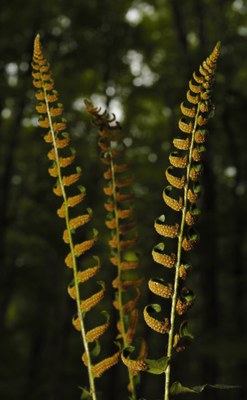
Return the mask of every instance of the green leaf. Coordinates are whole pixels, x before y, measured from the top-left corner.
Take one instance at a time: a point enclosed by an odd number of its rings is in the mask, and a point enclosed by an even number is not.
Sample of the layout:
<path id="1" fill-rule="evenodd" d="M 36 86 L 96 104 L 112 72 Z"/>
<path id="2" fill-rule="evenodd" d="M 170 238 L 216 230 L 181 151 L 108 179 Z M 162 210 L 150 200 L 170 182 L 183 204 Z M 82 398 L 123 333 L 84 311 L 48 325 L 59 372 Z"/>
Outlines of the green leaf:
<path id="1" fill-rule="evenodd" d="M 101 286 L 102 289 L 105 289 L 105 282 L 101 280 L 97 281 L 97 284 Z"/>
<path id="2" fill-rule="evenodd" d="M 98 236 L 98 234 L 99 234 L 97 229 L 93 228 L 93 236 L 94 238 Z"/>
<path id="3" fill-rule="evenodd" d="M 136 252 L 132 251 L 126 251 L 126 253 L 124 255 L 124 260 L 127 261 L 132 261 L 130 262 L 138 261 L 138 256 Z"/>
<path id="4" fill-rule="evenodd" d="M 155 251 L 159 252 L 163 252 L 165 248 L 165 244 L 162 242 L 161 242 L 157 244 L 154 248 Z"/>
<path id="5" fill-rule="evenodd" d="M 188 239 L 191 241 L 198 241 L 200 236 L 199 235 L 197 231 L 196 231 L 194 227 L 190 227 L 188 230 Z"/>
<path id="6" fill-rule="evenodd" d="M 101 349 L 100 342 L 97 340 L 95 343 L 94 347 L 91 352 L 91 355 L 96 358 L 100 353 Z"/>
<path id="7" fill-rule="evenodd" d="M 113 342 L 118 348 L 120 351 L 122 348 L 122 343 L 120 343 L 120 342 L 116 340 L 116 341 Z"/>
<path id="8" fill-rule="evenodd" d="M 88 208 L 86 209 L 89 215 L 92 216 L 93 212 L 94 211 L 90 208 Z"/>
<path id="9" fill-rule="evenodd" d="M 80 387 L 80 388 L 82 391 L 81 398 L 79 399 L 84 400 L 91 400 L 91 395 L 89 391 L 87 389 Z"/>
<path id="10" fill-rule="evenodd" d="M 202 153 L 206 151 L 206 147 L 204 145 L 201 145 L 197 146 L 197 149 L 199 153 Z"/>
<path id="11" fill-rule="evenodd" d="M 96 261 L 96 265 L 100 265 L 100 258 L 98 256 L 94 256 L 93 254 L 92 258 L 94 258 L 92 259 Z"/>
<path id="12" fill-rule="evenodd" d="M 180 296 L 182 301 L 187 302 L 194 302 L 195 298 L 195 296 L 193 292 L 192 291 L 192 290 L 185 288 L 184 287 L 181 291 L 181 292 Z"/>
<path id="13" fill-rule="evenodd" d="M 175 348 L 177 351 L 181 351 L 185 349 L 186 347 L 190 345 L 194 338 L 194 337 L 189 330 L 188 327 L 187 321 L 183 321 L 180 325 L 178 339 L 176 343 Z"/>
<path id="14" fill-rule="evenodd" d="M 197 194 L 199 194 L 201 191 L 201 186 L 199 182 L 195 182 L 193 185 L 193 192 Z"/>
<path id="15" fill-rule="evenodd" d="M 146 359 L 144 360 L 148 367 L 146 371 L 152 374 L 158 375 L 164 373 L 165 373 L 167 367 L 170 359 L 169 357 L 162 357 L 162 358 L 155 360 L 150 359 Z"/>
<path id="16" fill-rule="evenodd" d="M 194 203 L 191 207 L 190 212 L 193 216 L 199 216 L 201 212 Z"/>
<path id="17" fill-rule="evenodd" d="M 85 194 L 86 192 L 86 188 L 84 186 L 80 185 L 77 186 L 77 187 L 81 194 Z"/>
<path id="18" fill-rule="evenodd" d="M 156 312 L 157 313 L 161 312 L 162 309 L 160 305 L 156 303 L 153 303 L 151 304 L 147 306 L 146 305 L 146 309 L 148 313 L 152 313 Z"/>
<path id="19" fill-rule="evenodd" d="M 198 162 L 199 163 L 194 163 L 193 168 L 194 168 L 196 172 L 201 172 L 203 170 L 203 166 L 202 163 Z"/>
<path id="20" fill-rule="evenodd" d="M 101 310 L 101 314 L 106 318 L 106 322 L 109 322 L 110 318 L 110 315 L 108 311 L 103 310 L 102 312 Z"/>
<path id="21" fill-rule="evenodd" d="M 79 387 L 80 390 L 81 388 L 82 393 L 80 399 L 81 400 L 92 400 L 92 397 L 89 391 L 86 389 L 82 387 Z M 96 394 L 97 396 L 97 400 L 102 400 L 102 392 L 98 392 L 97 390 Z"/>
<path id="22" fill-rule="evenodd" d="M 179 334 L 181 338 L 188 338 L 192 340 L 194 339 L 194 337 L 191 333 L 188 328 L 188 324 L 187 321 L 183 321 L 180 326 L 179 330 Z"/>
<path id="23" fill-rule="evenodd" d="M 205 384 L 197 386 L 191 387 L 186 387 L 182 385 L 182 384 L 178 382 L 174 382 L 171 387 L 170 390 L 170 394 L 174 396 L 179 394 L 186 393 L 191 393 L 198 394 L 202 392 L 206 387 L 209 387 L 215 389 L 235 389 L 240 387 L 238 386 L 229 385 L 217 384 L 213 384 L 215 385 L 209 384 Z"/>
<path id="24" fill-rule="evenodd" d="M 164 223 L 165 221 L 165 215 L 163 214 L 157 218 L 156 221 L 158 223 Z"/>
<path id="25" fill-rule="evenodd" d="M 62 132 L 62 136 L 66 139 L 70 138 L 69 137 L 69 133 L 67 132 Z"/>

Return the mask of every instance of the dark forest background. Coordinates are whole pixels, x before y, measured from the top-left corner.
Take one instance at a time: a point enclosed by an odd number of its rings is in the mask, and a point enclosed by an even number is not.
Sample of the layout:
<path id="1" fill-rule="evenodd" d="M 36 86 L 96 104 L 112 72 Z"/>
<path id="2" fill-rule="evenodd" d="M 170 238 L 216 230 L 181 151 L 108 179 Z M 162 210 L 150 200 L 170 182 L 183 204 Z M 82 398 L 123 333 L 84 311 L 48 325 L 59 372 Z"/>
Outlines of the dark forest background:
<path id="1" fill-rule="evenodd" d="M 201 201 L 202 215 L 197 228 L 201 236 L 200 245 L 189 256 L 193 268 L 189 283 L 196 295 L 196 302 L 189 314 L 190 324 L 196 339 L 190 349 L 179 356 L 173 378 L 185 384 L 220 383 L 243 385 L 243 389 L 221 393 L 209 391 L 199 395 L 201 399 L 245 400 L 247 396 L 244 386 L 247 374 L 246 305 L 247 263 L 247 140 L 246 121 L 247 99 L 247 5 L 244 0 L 133 0 L 75 0 L 39 1 L 1 0 L 0 9 L 0 288 L 0 400 L 75 400 L 80 398 L 80 387 L 87 384 L 86 371 L 81 362 L 82 349 L 79 335 L 70 324 L 76 306 L 66 293 L 71 274 L 63 263 L 67 249 L 61 238 L 63 223 L 55 215 L 58 202 L 51 189 L 54 182 L 48 175 L 47 147 L 42 138 L 43 131 L 38 128 L 30 66 L 34 36 L 39 32 L 47 56 L 50 61 L 60 99 L 64 105 L 74 146 L 77 150 L 77 163 L 83 167 L 83 182 L 88 192 L 86 204 L 93 208 L 95 216 L 93 225 L 100 230 L 100 241 L 95 249 L 102 259 L 103 269 L 101 274 L 109 289 L 116 272 L 108 260 L 107 245 L 108 233 L 104 226 L 104 215 L 102 187 L 102 167 L 99 160 L 96 134 L 85 111 L 83 98 L 90 98 L 96 105 L 109 108 L 119 118 L 126 136 L 127 153 L 135 178 L 136 209 L 140 232 L 139 250 L 142 254 L 142 272 L 146 279 L 142 292 L 141 308 L 153 299 L 147 289 L 147 278 L 163 272 L 152 260 L 151 249 L 160 240 L 153 229 L 153 220 L 165 211 L 161 190 L 166 186 L 164 174 L 173 137 L 178 131 L 179 104 L 184 99 L 191 73 L 211 51 L 218 40 L 222 40 L 222 51 L 218 66 L 214 100 L 217 114 L 211 122 L 203 180 L 204 194 Z M 98 383 L 98 388 L 104 392 L 103 400 L 127 400 L 125 368 L 109 370 Z M 139 395 L 148 399 L 162 398 L 163 384 L 161 377 L 142 375 Z M 139 333 L 148 337 L 150 357 L 163 356 L 165 339 L 150 331 L 141 318 Z M 108 355 L 115 350 L 113 342 L 115 332 L 114 323 L 104 345 Z M 103 306 L 109 309 L 111 301 L 108 297 Z M 195 395 L 183 397 L 194 399 Z"/>

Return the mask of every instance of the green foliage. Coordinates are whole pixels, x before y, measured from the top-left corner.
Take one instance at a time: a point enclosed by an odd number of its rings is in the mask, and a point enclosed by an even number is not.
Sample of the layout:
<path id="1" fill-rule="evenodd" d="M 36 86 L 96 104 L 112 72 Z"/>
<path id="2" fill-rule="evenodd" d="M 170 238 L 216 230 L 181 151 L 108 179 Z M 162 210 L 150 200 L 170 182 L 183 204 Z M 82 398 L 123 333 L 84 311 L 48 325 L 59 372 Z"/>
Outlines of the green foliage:
<path id="1" fill-rule="evenodd" d="M 214 384 L 216 385 L 207 384 L 191 387 L 186 387 L 182 385 L 178 382 L 174 382 L 171 387 L 171 389 L 170 391 L 172 396 L 181 395 L 179 394 L 187 393 L 191 393 L 198 394 L 202 392 L 207 388 L 217 389 L 224 390 L 235 389 L 240 387 L 238 386 L 230 385 L 226 385 Z"/>

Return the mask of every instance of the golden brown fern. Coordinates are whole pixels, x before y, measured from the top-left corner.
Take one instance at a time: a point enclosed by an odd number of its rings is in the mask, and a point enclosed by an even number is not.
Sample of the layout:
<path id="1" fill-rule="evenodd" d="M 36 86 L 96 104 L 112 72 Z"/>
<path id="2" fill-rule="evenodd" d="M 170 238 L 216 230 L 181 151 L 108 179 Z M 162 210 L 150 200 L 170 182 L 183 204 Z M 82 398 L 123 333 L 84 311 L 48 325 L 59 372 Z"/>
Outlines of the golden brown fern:
<path id="1" fill-rule="evenodd" d="M 130 190 L 130 186 L 133 180 L 129 172 L 129 167 L 125 160 L 124 153 L 123 133 L 119 124 L 115 119 L 116 116 L 110 117 L 106 111 L 102 113 L 100 109 L 94 107 L 89 101 L 85 100 L 87 110 L 92 116 L 93 124 L 97 127 L 100 137 L 98 142 L 101 152 L 101 159 L 107 168 L 103 175 L 108 184 L 104 188 L 104 192 L 108 197 L 108 201 L 104 204 L 107 211 L 106 225 L 111 231 L 111 238 L 109 242 L 111 250 L 111 263 L 117 267 L 117 275 L 112 284 L 116 292 L 116 297 L 113 303 L 115 307 L 119 312 L 119 320 L 117 327 L 119 332 L 118 339 L 122 339 L 122 347 L 128 347 L 132 342 L 135 334 L 138 316 L 137 302 L 140 296 L 140 286 L 142 279 L 137 275 L 136 270 L 139 264 L 139 260 L 135 257 L 130 258 L 130 249 L 132 254 L 137 240 L 136 223 L 134 215 L 133 202 L 133 196 Z M 135 382 L 133 377 L 137 372 L 133 365 L 126 364 L 129 372 L 129 389 L 133 400 L 136 399 L 135 388 Z M 144 345 L 143 343 L 141 357 L 145 357 Z M 130 298 L 130 289 L 132 292 L 132 298 Z"/>
<path id="2" fill-rule="evenodd" d="M 35 39 L 34 45 L 33 64 L 33 85 L 37 89 L 36 96 L 39 102 L 36 108 L 39 114 L 41 115 L 38 121 L 38 125 L 49 130 L 44 137 L 44 140 L 51 145 L 51 149 L 48 154 L 48 158 L 53 162 L 49 170 L 49 174 L 57 180 L 53 191 L 55 195 L 61 198 L 62 202 L 60 207 L 57 211 L 59 217 L 65 219 L 66 228 L 63 234 L 63 241 L 69 245 L 70 251 L 65 260 L 66 265 L 73 270 L 73 282 L 68 288 L 68 292 L 71 298 L 75 300 L 77 305 L 77 314 L 73 319 L 73 325 L 81 334 L 85 351 L 82 357 L 83 362 L 87 366 L 90 386 L 90 394 L 88 391 L 88 398 L 96 399 L 96 393 L 94 379 L 101 376 L 103 372 L 109 368 L 117 362 L 119 357 L 119 351 L 115 354 L 93 365 L 92 350 L 89 343 L 97 343 L 100 336 L 105 332 L 109 325 L 108 318 L 106 313 L 106 322 L 99 326 L 87 331 L 86 324 L 86 314 L 90 310 L 102 300 L 105 290 L 105 286 L 103 282 L 98 282 L 100 288 L 96 293 L 85 299 L 81 298 L 80 290 L 83 283 L 95 276 L 100 267 L 99 259 L 94 256 L 94 261 L 93 266 L 83 270 L 79 270 L 78 263 L 80 256 L 93 247 L 98 237 L 97 231 L 93 230 L 93 234 L 91 238 L 82 242 L 75 244 L 75 234 L 78 229 L 90 221 L 92 216 L 92 212 L 89 208 L 84 214 L 77 215 L 74 208 L 81 203 L 85 196 L 85 189 L 80 186 L 74 191 L 75 184 L 79 181 L 81 173 L 79 168 L 72 172 L 66 174 L 67 167 L 71 168 L 75 158 L 75 152 L 69 148 L 70 137 L 66 131 L 67 125 L 66 121 L 63 117 L 63 106 L 58 101 L 58 94 L 55 90 L 49 64 L 44 56 L 38 35 Z M 87 393 L 85 389 L 83 394 Z"/>
<path id="3" fill-rule="evenodd" d="M 158 234 L 163 237 L 170 238 L 177 241 L 176 248 L 176 253 L 167 254 L 164 242 L 160 243 L 154 248 L 152 253 L 154 261 L 174 272 L 173 284 L 167 283 L 162 279 L 150 279 L 149 288 L 156 296 L 171 300 L 171 310 L 169 318 L 157 319 L 155 314 L 161 312 L 160 304 L 152 304 L 145 307 L 144 312 L 144 319 L 150 328 L 159 333 L 168 335 L 168 343 L 166 357 L 167 363 L 164 370 L 166 377 L 164 400 L 168 400 L 171 392 L 170 381 L 171 361 L 173 350 L 179 351 L 183 350 L 191 338 L 184 320 L 179 318 L 191 307 L 194 299 L 193 293 L 187 288 L 184 283 L 189 267 L 182 259 L 183 253 L 191 250 L 198 241 L 198 235 L 193 227 L 199 216 L 199 211 L 196 202 L 200 194 L 200 185 L 198 181 L 203 169 L 201 161 L 205 150 L 204 144 L 207 134 L 206 126 L 213 108 L 211 101 L 211 91 L 214 80 L 217 59 L 219 55 L 219 42 L 211 54 L 202 64 L 199 69 L 199 73 L 194 73 L 193 78 L 189 83 L 189 89 L 187 93 L 187 101 L 181 104 L 182 117 L 178 123 L 181 134 L 180 138 L 175 138 L 173 142 L 175 149 L 169 156 L 170 165 L 166 171 L 166 177 L 169 184 L 163 191 L 163 198 L 168 208 L 174 210 L 177 215 L 177 222 L 168 223 L 164 214 L 155 221 L 155 228 Z"/>

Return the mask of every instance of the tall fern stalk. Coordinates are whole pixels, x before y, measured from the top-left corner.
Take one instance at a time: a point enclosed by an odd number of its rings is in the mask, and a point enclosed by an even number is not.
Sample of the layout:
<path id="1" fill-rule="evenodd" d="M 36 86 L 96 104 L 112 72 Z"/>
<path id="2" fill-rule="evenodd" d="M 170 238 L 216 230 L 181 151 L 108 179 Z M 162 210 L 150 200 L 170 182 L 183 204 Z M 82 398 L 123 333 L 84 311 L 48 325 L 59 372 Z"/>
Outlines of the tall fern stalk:
<path id="1" fill-rule="evenodd" d="M 120 231 L 118 211 L 117 194 L 116 180 L 115 173 L 114 165 L 112 156 L 110 153 L 110 165 L 112 176 L 113 197 L 114 203 L 114 215 L 116 222 L 115 233 L 116 231 L 116 251 L 117 255 L 118 281 L 119 282 L 117 290 L 117 295 L 119 306 L 119 314 L 121 330 L 122 337 L 123 343 L 123 349 L 129 345 L 129 341 L 127 339 L 127 331 L 126 324 L 124 320 L 124 309 L 123 294 L 121 286 L 123 281 L 122 272 L 122 268 L 121 266 L 122 260 L 120 240 Z M 136 400 L 135 383 L 134 385 L 133 374 L 128 368 L 129 386 L 131 394 L 131 400 Z"/>
<path id="2" fill-rule="evenodd" d="M 36 97 L 40 102 L 36 108 L 38 112 L 41 116 L 38 122 L 41 127 L 49 129 L 48 133 L 44 136 L 45 142 L 52 144 L 52 149 L 48 152 L 48 157 L 53 163 L 49 170 L 50 175 L 57 179 L 53 192 L 63 200 L 62 205 L 57 212 L 59 217 L 65 219 L 65 224 L 66 228 L 63 234 L 63 241 L 69 245 L 70 251 L 65 260 L 66 266 L 73 270 L 73 282 L 68 288 L 68 292 L 71 298 L 76 301 L 77 309 L 77 314 L 72 321 L 75 328 L 80 331 L 84 348 L 84 352 L 82 359 L 87 368 L 89 383 L 89 392 L 83 389 L 84 393 L 88 399 L 97 400 L 95 384 L 95 379 L 101 376 L 103 372 L 118 362 L 119 352 L 95 364 L 92 359 L 92 354 L 90 350 L 90 343 L 95 343 L 99 346 L 98 339 L 105 332 L 109 325 L 107 315 L 105 323 L 92 329 L 87 331 L 86 326 L 86 314 L 102 300 L 105 290 L 104 282 L 98 282 L 100 286 L 100 290 L 89 297 L 83 300 L 80 293 L 80 286 L 85 282 L 95 276 L 100 267 L 98 258 L 94 258 L 94 265 L 84 270 L 79 269 L 78 264 L 79 257 L 94 246 L 97 239 L 97 232 L 93 230 L 93 237 L 80 243 L 75 244 L 74 236 L 77 229 L 89 222 L 92 216 L 92 212 L 89 208 L 86 213 L 78 216 L 73 216 L 73 210 L 75 206 L 81 203 L 85 196 L 85 189 L 79 185 L 79 194 L 72 195 L 68 195 L 68 190 L 72 188 L 75 183 L 79 181 L 81 173 L 78 167 L 75 172 L 68 175 L 64 175 L 63 170 L 72 165 L 75 158 L 74 150 L 68 148 L 70 138 L 66 130 L 66 122 L 62 117 L 63 108 L 61 104 L 57 102 L 58 98 L 58 94 L 54 89 L 54 82 L 51 76 L 50 68 L 43 54 L 40 42 L 39 36 L 37 36 L 34 43 L 33 68 L 33 84 L 37 90 Z"/>
<path id="3" fill-rule="evenodd" d="M 114 203 L 114 215 L 116 222 L 116 229 L 117 249 L 118 279 L 118 283 L 119 281 L 117 292 L 118 290 L 119 313 L 121 330 L 123 341 L 123 347 L 126 347 L 130 344 L 127 340 L 127 332 L 126 325 L 124 319 L 124 311 L 123 313 L 124 306 L 121 286 L 123 281 L 121 264 L 122 262 L 121 255 L 120 236 L 119 217 L 118 215 L 117 196 L 116 180 L 114 166 L 112 155 L 110 155 L 110 166 L 112 174 L 113 197 Z M 130 390 L 132 396 L 132 400 L 136 400 L 135 386 L 134 384 L 133 375 L 129 369 L 128 370 Z"/>
<path id="4" fill-rule="evenodd" d="M 135 271 L 139 264 L 138 259 L 129 260 L 125 258 L 126 252 L 133 248 L 137 240 L 136 231 L 136 223 L 134 219 L 134 212 L 132 203 L 133 197 L 129 187 L 132 183 L 133 179 L 128 173 L 129 169 L 124 157 L 124 145 L 122 139 L 123 135 L 120 127 L 114 116 L 110 117 L 107 112 L 100 112 L 100 109 L 94 107 L 89 101 L 85 100 L 87 111 L 91 114 L 94 124 L 98 129 L 100 139 L 98 143 L 102 152 L 101 157 L 102 162 L 108 167 L 104 174 L 107 184 L 104 188 L 105 194 L 109 197 L 105 207 L 108 212 L 106 222 L 107 227 L 111 230 L 112 236 L 109 242 L 112 252 L 111 261 L 117 268 L 117 277 L 112 281 L 113 286 L 116 291 L 116 298 L 113 304 L 119 313 L 119 322 L 117 325 L 119 333 L 118 338 L 122 338 L 122 347 L 126 348 L 132 343 L 136 328 L 138 315 L 137 304 L 140 293 L 138 287 L 142 281 Z M 134 369 L 128 366 L 129 383 L 128 387 L 131 394 L 131 399 L 136 400 L 135 381 L 134 376 L 138 374 Z M 130 287 L 136 291 L 136 296 L 125 301 Z M 145 357 L 145 345 L 143 345 L 141 357 Z"/>
<path id="5" fill-rule="evenodd" d="M 179 293 L 179 283 L 180 279 L 179 272 L 182 261 L 181 259 L 183 250 L 187 251 L 194 246 L 193 237 L 188 245 L 184 242 L 186 225 L 190 226 L 195 222 L 190 219 L 189 213 L 187 223 L 186 220 L 186 214 L 191 212 L 190 208 L 192 203 L 188 200 L 188 192 L 192 181 L 196 181 L 198 177 L 196 173 L 194 177 L 191 173 L 196 162 L 200 162 L 201 158 L 200 149 L 202 154 L 205 149 L 198 146 L 199 142 L 195 140 L 195 133 L 200 131 L 201 127 L 208 123 L 209 114 L 212 110 L 212 106 L 210 102 L 211 93 L 210 93 L 214 78 L 216 63 L 219 53 L 220 42 L 218 43 L 209 57 L 200 68 L 201 78 L 194 74 L 195 87 L 191 81 L 190 88 L 191 92 L 197 96 L 196 113 L 193 118 L 195 111 L 185 110 L 184 106 L 180 107 L 187 117 L 191 117 L 193 127 L 191 133 L 191 122 L 180 121 L 180 130 L 191 135 L 188 160 L 186 171 L 186 176 L 183 191 L 183 203 L 180 229 L 178 239 L 174 284 L 174 290 L 172 300 L 170 319 L 170 329 L 168 335 L 168 346 L 166 356 L 171 360 L 174 341 L 174 336 L 176 313 L 176 309 Z M 164 400 L 169 400 L 170 396 L 170 382 L 171 364 L 169 363 L 165 372 L 165 391 Z M 189 104 L 195 104 L 195 99 L 190 99 L 190 93 L 188 93 L 187 100 Z M 198 241 L 195 235 L 194 237 L 194 242 Z M 174 164 L 175 167 L 179 165 Z"/>
<path id="6" fill-rule="evenodd" d="M 166 284 L 165 280 L 160 278 L 153 278 L 149 280 L 149 288 L 155 295 L 171 300 L 171 309 L 170 316 L 162 320 L 157 319 L 153 314 L 161 312 L 161 306 L 157 304 L 152 304 L 145 307 L 144 312 L 144 319 L 149 327 L 160 334 L 168 334 L 167 349 L 165 357 L 167 363 L 164 370 L 165 380 L 164 400 L 169 400 L 171 394 L 176 394 L 175 383 L 171 385 L 171 370 L 174 351 L 179 352 L 185 349 L 192 337 L 188 329 L 187 322 L 181 318 L 193 304 L 194 298 L 193 292 L 183 285 L 190 267 L 182 258 L 185 252 L 190 251 L 199 240 L 199 236 L 193 227 L 198 219 L 200 213 L 196 203 L 200 193 L 199 179 L 203 170 L 202 159 L 206 149 L 204 145 L 208 131 L 205 129 L 209 119 L 212 115 L 213 109 L 211 101 L 211 96 L 217 60 L 219 55 L 220 43 L 217 43 L 213 51 L 200 67 L 198 72 L 193 74 L 193 78 L 189 83 L 189 89 L 186 96 L 186 101 L 181 103 L 181 109 L 183 116 L 179 121 L 180 137 L 173 140 L 175 150 L 169 156 L 170 165 L 167 169 L 165 174 L 169 184 L 163 191 L 163 200 L 169 208 L 176 212 L 177 222 L 172 224 L 166 223 L 169 216 L 161 215 L 155 222 L 155 228 L 158 234 L 164 237 L 177 240 L 176 253 L 168 254 L 164 252 L 166 245 L 162 242 L 156 245 L 152 252 L 154 261 L 174 272 L 173 283 Z"/>

